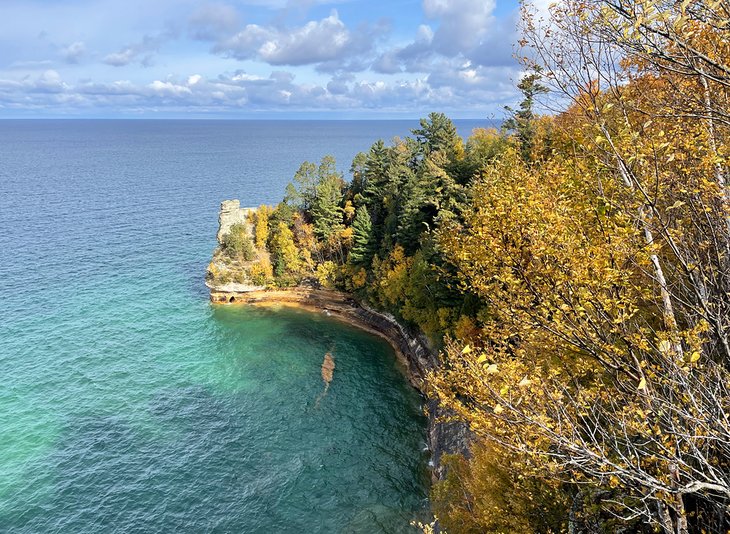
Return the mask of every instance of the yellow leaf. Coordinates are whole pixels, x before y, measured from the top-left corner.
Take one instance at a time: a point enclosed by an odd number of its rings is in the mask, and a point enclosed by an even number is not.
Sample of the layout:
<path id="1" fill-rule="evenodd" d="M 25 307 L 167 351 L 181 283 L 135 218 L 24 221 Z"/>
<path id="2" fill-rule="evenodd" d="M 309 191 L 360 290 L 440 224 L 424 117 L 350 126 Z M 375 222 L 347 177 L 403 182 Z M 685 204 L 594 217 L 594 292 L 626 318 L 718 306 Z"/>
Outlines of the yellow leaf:
<path id="1" fill-rule="evenodd" d="M 640 390 L 646 390 L 646 382 L 645 378 L 641 378 L 640 382 L 637 389 Z"/>
<path id="2" fill-rule="evenodd" d="M 667 211 L 679 208 L 685 204 L 685 202 L 678 200 L 671 206 L 667 208 Z"/>
<path id="3" fill-rule="evenodd" d="M 472 352 L 472 348 L 468 344 L 461 350 L 462 354 L 467 354 L 471 352 Z"/>
<path id="4" fill-rule="evenodd" d="M 691 363 L 695 363 L 700 359 L 701 355 L 698 351 L 694 351 L 691 355 L 690 360 Z"/>
<path id="5" fill-rule="evenodd" d="M 523 387 L 529 386 L 531 384 L 531 380 L 529 378 L 525 377 L 519 382 L 518 386 Z"/>
<path id="6" fill-rule="evenodd" d="M 505 385 L 500 390 L 500 395 L 504 396 L 505 395 L 509 392 L 509 386 Z"/>
<path id="7" fill-rule="evenodd" d="M 502 406 L 498 404 L 494 408 L 494 413 L 499 414 L 503 412 L 503 410 Z"/>
<path id="8" fill-rule="evenodd" d="M 497 364 L 491 364 L 486 368 L 486 372 L 489 374 L 494 374 L 498 372 L 498 368 Z"/>
<path id="9" fill-rule="evenodd" d="M 482 363 L 487 360 L 487 356 L 483 354 L 477 358 L 477 363 Z"/>

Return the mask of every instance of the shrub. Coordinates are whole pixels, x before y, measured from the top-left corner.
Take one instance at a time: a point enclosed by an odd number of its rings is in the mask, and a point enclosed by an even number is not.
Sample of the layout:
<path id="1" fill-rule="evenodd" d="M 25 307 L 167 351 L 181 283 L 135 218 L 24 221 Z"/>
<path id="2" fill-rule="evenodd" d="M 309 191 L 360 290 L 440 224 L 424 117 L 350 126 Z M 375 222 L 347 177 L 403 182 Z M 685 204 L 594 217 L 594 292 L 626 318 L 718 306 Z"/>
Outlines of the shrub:
<path id="1" fill-rule="evenodd" d="M 262 258 L 259 262 L 255 263 L 251 266 L 250 273 L 251 281 L 256 285 L 267 285 L 273 277 L 273 268 L 268 258 Z"/>
<path id="2" fill-rule="evenodd" d="M 252 261 L 256 256 L 256 252 L 251 238 L 248 231 L 247 226 L 241 223 L 238 223 L 233 225 L 223 239 L 223 246 L 226 252 L 231 257 L 243 261 Z"/>

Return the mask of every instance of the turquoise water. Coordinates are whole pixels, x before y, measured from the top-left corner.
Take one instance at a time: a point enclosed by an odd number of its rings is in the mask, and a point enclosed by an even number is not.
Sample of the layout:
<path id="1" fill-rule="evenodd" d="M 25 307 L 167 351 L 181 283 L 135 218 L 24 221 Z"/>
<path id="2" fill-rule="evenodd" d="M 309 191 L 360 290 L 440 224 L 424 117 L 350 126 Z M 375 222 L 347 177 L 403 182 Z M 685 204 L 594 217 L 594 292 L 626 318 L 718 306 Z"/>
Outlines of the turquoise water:
<path id="1" fill-rule="evenodd" d="M 402 532 L 411 520 L 425 516 L 428 477 L 421 398 L 406 384 L 389 346 L 379 339 L 314 313 L 210 306 L 203 282 L 204 270 L 213 248 L 218 204 L 222 198 L 241 198 L 244 205 L 275 201 L 301 160 L 333 151 L 342 163 L 379 136 L 403 134 L 416 124 L 395 122 L 332 124 L 94 121 L 0 121 L 0 486 L 0 532 Z M 320 369 L 325 352 L 334 353 L 336 367 L 331 387 L 319 404 L 315 402 L 323 387 Z"/>

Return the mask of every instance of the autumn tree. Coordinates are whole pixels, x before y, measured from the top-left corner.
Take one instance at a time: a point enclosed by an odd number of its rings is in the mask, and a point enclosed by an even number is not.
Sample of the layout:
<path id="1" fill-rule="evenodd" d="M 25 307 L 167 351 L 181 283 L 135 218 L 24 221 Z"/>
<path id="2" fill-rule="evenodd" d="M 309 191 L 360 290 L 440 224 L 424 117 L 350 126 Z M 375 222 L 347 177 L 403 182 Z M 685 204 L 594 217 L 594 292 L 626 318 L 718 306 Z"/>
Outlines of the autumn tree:
<path id="1" fill-rule="evenodd" d="M 587 483 L 606 489 L 618 513 L 642 517 L 669 532 L 685 532 L 689 515 L 713 514 L 712 499 L 727 494 L 728 480 L 723 470 L 728 458 L 727 394 L 728 373 L 705 352 L 705 328 L 701 325 L 680 332 L 684 356 L 677 358 L 675 332 L 664 331 L 662 306 L 651 307 L 652 284 L 643 277 L 652 269 L 641 232 L 623 212 L 592 202 L 595 192 L 579 177 L 591 176 L 558 164 L 538 171 L 524 169 L 513 159 L 491 169 L 475 187 L 473 207 L 466 216 L 466 225 L 443 228 L 441 235 L 442 248 L 458 267 L 464 286 L 477 293 L 488 304 L 489 318 L 484 324 L 477 348 L 452 346 L 444 353 L 445 365 L 432 376 L 431 384 L 444 403 L 469 421 L 474 431 L 522 455 L 524 476 L 551 469 L 554 477 L 570 482 Z"/>
<path id="2" fill-rule="evenodd" d="M 272 210 L 269 206 L 262 205 L 255 211 L 255 224 L 254 229 L 255 243 L 256 247 L 262 249 L 265 247 L 269 237 L 269 216 Z"/>
<path id="3" fill-rule="evenodd" d="M 441 398 L 471 423 L 476 432 L 520 454 L 525 475 L 539 468 L 587 490 L 575 492 L 576 510 L 591 488 L 606 513 L 626 518 L 639 518 L 665 532 L 684 533 L 701 526 L 716 533 L 727 530 L 728 399 L 728 212 L 723 182 L 727 137 L 717 125 L 723 114 L 722 31 L 721 4 L 634 2 L 567 2 L 554 6 L 552 19 L 543 25 L 528 16 L 525 25 L 531 54 L 544 68 L 547 81 L 573 104 L 556 119 L 560 139 L 550 160 L 528 170 L 514 161 L 490 168 L 471 194 L 472 208 L 441 233 L 442 248 L 458 269 L 464 285 L 484 299 L 489 311 L 474 345 L 451 346 L 444 354 L 446 365 L 432 380 Z M 703 80 L 714 84 L 706 107 Z M 688 104 L 691 93 L 702 97 L 694 108 Z"/>
<path id="4" fill-rule="evenodd" d="M 286 274 L 297 273 L 300 267 L 300 262 L 299 251 L 294 242 L 294 237 L 290 228 L 283 222 L 279 222 L 277 227 L 272 236 L 270 250 L 274 260 L 274 271 L 277 276 L 282 276 Z"/>

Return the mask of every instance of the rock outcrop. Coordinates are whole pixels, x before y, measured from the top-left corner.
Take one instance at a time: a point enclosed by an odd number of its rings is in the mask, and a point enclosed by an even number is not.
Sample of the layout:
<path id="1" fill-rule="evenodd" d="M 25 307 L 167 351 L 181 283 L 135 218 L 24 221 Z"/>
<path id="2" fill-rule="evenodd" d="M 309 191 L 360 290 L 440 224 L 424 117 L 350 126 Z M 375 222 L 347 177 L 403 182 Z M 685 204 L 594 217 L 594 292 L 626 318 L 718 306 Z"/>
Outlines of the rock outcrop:
<path id="1" fill-rule="evenodd" d="M 249 234 L 253 236 L 253 228 L 249 220 L 249 213 L 255 212 L 255 208 L 240 208 L 240 200 L 226 200 L 221 203 L 219 215 L 219 228 L 217 234 L 217 239 L 219 243 L 223 243 L 223 238 L 230 230 L 233 225 L 239 223 L 246 225 L 248 229 Z"/>

